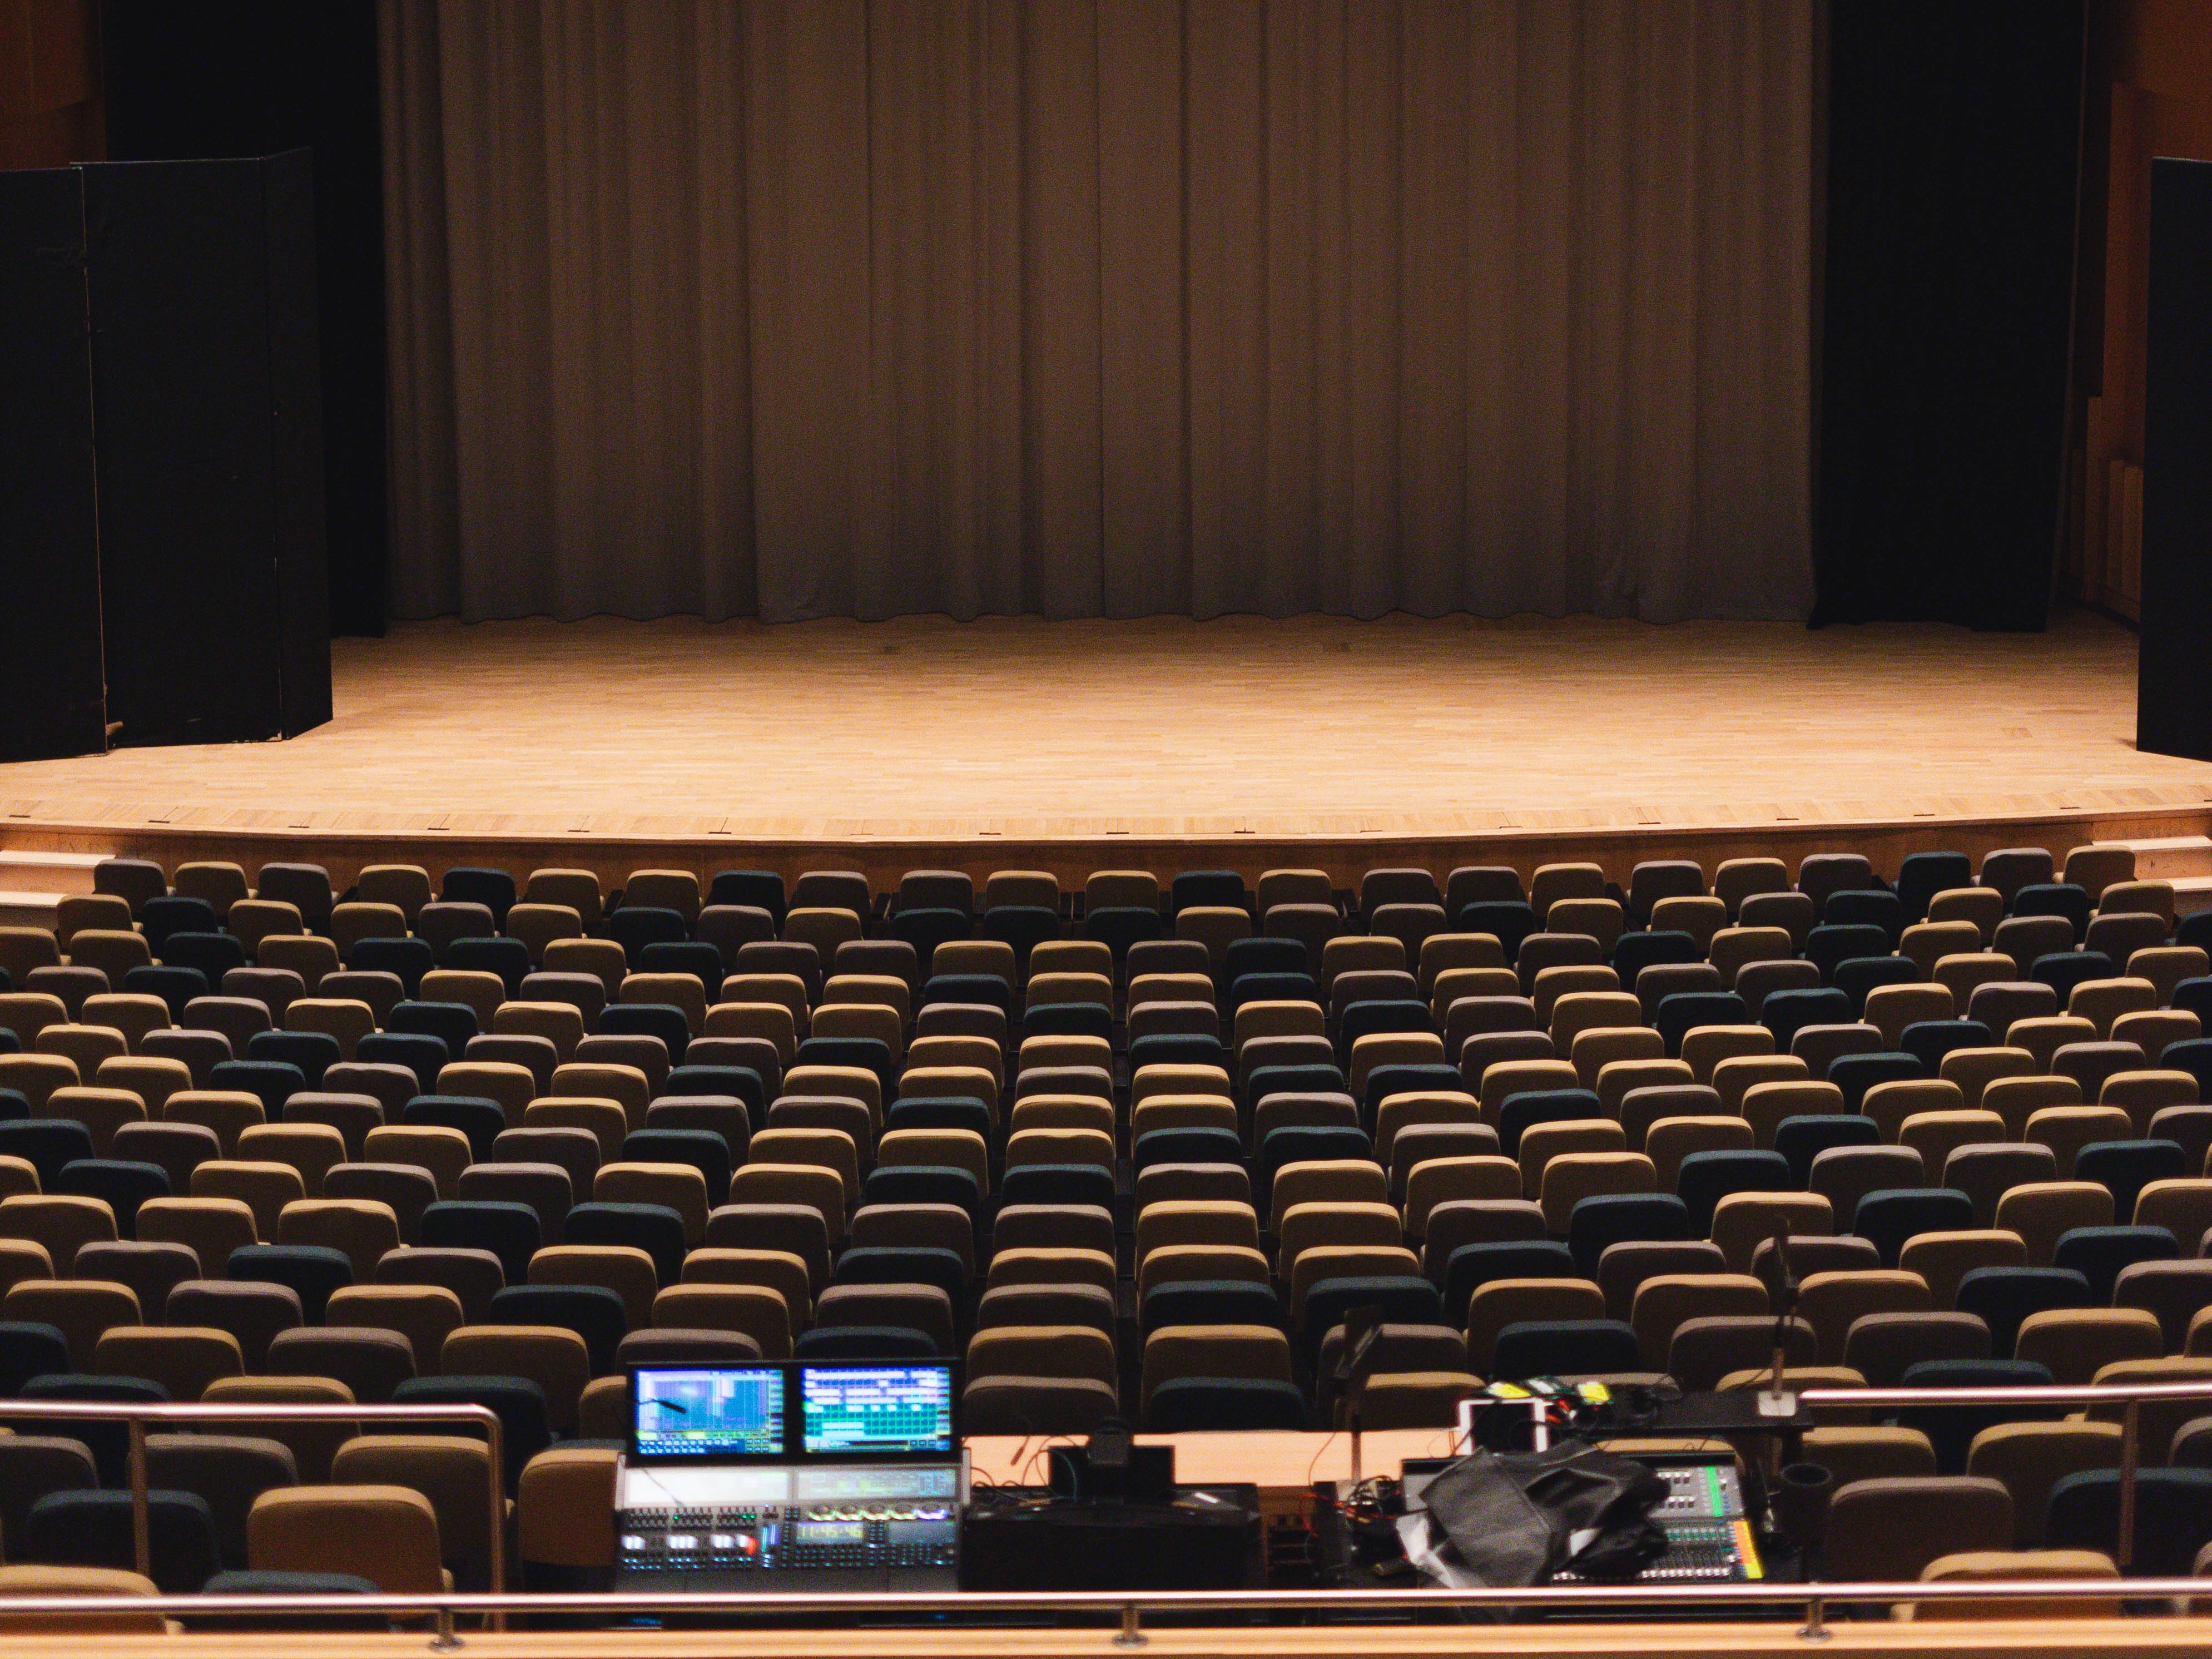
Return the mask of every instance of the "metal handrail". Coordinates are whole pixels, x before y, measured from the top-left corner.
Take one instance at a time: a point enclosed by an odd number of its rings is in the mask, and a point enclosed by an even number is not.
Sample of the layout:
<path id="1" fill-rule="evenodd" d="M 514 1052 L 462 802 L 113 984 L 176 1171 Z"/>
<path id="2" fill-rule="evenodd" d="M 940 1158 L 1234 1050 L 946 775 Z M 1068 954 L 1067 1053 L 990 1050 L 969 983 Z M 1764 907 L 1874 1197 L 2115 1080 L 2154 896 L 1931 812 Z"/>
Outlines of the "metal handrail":
<path id="1" fill-rule="evenodd" d="M 2188 1578 L 1950 1580 L 1947 1582 L 1587 1585 L 1463 1589 L 1177 1591 L 892 1592 L 507 1592 L 505 1586 L 503 1444 L 500 1418 L 486 1406 L 240 1403 L 158 1404 L 9 1399 L 0 1402 L 0 1418 L 123 1421 L 130 1428 L 135 1556 L 141 1574 L 151 1576 L 144 1439 L 148 1422 L 434 1421 L 476 1423 L 487 1431 L 491 1516 L 489 1593 L 108 1596 L 10 1596 L 0 1599 L 0 1614 L 381 1613 L 435 1616 L 439 1651 L 458 1646 L 456 1617 L 484 1614 L 500 1629 L 508 1613 L 622 1614 L 671 1611 L 793 1614 L 893 1612 L 1099 1612 L 1121 1617 L 1120 1645 L 1141 1645 L 1143 1613 L 1333 1610 L 1384 1612 L 1454 1607 L 1805 1606 L 1804 1639 L 1826 1640 L 1826 1608 L 1830 1603 L 2012 1600 L 2212 1600 L 2212 1581 Z M 2142 1403 L 2212 1399 L 2212 1378 L 2161 1383 L 1914 1389 L 1803 1389 L 1796 1395 L 1803 1407 L 2116 1403 L 2124 1408 L 2118 1563 L 2124 1570 L 2131 1558 Z"/>
<path id="2" fill-rule="evenodd" d="M 532 1594 L 151 1595 L 148 1596 L 25 1595 L 0 1598 L 0 1616 L 149 1613 L 161 1615 L 366 1613 L 435 1618 L 431 1649 L 442 1653 L 462 1646 L 455 1622 L 462 1615 L 665 1613 L 847 1614 L 895 1612 L 923 1615 L 968 1612 L 1104 1613 L 1119 1616 L 1118 1646 L 1143 1646 L 1145 1613 L 1434 1611 L 1444 1609 L 1667 1607 L 1693 1609 L 1801 1605 L 1806 1620 L 1796 1635 L 1810 1643 L 1830 1639 L 1826 1610 L 1831 1604 L 2058 1600 L 2191 1601 L 2212 1596 L 2212 1581 L 2193 1578 L 2117 1579 L 2054 1578 L 2029 1580 L 1556 1586 L 1508 1588 L 1328 1590 L 937 1592 L 705 1592 L 693 1593 L 559 1592 Z"/>
<path id="3" fill-rule="evenodd" d="M 0 1420 L 30 1419 L 123 1421 L 128 1427 L 135 1566 L 141 1576 L 151 1576 L 150 1522 L 145 1438 L 149 1422 L 465 1422 L 484 1427 L 488 1438 L 489 1523 L 488 1575 L 495 1595 L 505 1592 L 505 1495 L 502 1428 L 498 1414 L 488 1407 L 472 1404 L 369 1405 L 252 1402 L 148 1404 L 10 1398 L 0 1402 Z"/>

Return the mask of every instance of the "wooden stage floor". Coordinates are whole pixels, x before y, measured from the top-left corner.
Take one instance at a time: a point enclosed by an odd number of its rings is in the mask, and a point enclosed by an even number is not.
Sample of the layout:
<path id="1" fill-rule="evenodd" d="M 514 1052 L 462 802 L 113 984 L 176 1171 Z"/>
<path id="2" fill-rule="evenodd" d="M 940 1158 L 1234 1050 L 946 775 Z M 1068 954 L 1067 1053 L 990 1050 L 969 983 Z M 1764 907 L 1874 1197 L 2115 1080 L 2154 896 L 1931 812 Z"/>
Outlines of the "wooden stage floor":
<path id="1" fill-rule="evenodd" d="M 1036 861 L 1071 869 L 1157 857 L 1219 864 L 1389 862 L 1393 854 L 1568 844 L 1642 848 L 1865 843 L 1864 828 L 1936 842 L 2002 844 L 2005 826 L 2057 823 L 2053 835 L 2201 833 L 2212 798 L 2212 767 L 2134 750 L 2134 636 L 2100 617 L 2070 611 L 2038 637 L 1900 624 L 1812 632 L 1788 625 L 1466 619 L 949 623 L 420 624 L 336 645 L 334 721 L 289 744 L 124 750 L 104 757 L 0 767 L 0 846 L 92 848 L 314 846 L 341 866 L 410 848 L 511 848 L 511 859 L 613 865 L 645 850 L 707 868 L 749 859 L 798 868 L 829 848 L 888 870 L 940 858 L 979 869 Z"/>

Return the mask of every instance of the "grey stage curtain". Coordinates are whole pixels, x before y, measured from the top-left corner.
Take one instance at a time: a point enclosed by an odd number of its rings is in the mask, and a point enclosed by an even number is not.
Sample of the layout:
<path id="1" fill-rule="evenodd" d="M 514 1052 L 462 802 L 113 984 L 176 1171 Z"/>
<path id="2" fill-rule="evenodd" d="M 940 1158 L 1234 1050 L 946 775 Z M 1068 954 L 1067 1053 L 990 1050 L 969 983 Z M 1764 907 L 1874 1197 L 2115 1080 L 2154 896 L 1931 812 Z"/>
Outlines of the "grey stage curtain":
<path id="1" fill-rule="evenodd" d="M 396 615 L 816 615 L 1591 611 L 1643 617 L 1802 617 L 1808 608 L 1814 0 L 383 0 Z"/>

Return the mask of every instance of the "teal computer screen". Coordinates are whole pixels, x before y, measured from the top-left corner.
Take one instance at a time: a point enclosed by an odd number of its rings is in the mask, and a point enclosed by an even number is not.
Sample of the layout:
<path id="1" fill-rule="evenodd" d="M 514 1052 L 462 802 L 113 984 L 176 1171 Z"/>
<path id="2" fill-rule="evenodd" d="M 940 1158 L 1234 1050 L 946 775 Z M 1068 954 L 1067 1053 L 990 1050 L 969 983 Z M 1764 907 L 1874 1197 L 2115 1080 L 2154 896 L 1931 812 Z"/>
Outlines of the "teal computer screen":
<path id="1" fill-rule="evenodd" d="M 953 1452 L 951 1369 L 944 1364 L 800 1366 L 803 1449 L 808 1457 Z"/>

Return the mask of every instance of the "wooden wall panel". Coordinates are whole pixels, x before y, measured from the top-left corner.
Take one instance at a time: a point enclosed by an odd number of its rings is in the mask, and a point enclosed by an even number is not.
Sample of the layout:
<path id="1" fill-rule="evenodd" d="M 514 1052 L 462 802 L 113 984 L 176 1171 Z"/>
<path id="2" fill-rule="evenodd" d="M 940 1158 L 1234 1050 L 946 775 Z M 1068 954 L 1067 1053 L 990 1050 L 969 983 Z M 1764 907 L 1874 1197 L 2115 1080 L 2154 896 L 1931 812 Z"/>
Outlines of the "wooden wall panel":
<path id="1" fill-rule="evenodd" d="M 0 0 L 0 168 L 47 167 L 104 157 L 104 121 L 100 104 L 95 0 Z"/>
<path id="2" fill-rule="evenodd" d="M 2140 606 L 2140 537 L 2150 161 L 2159 155 L 2212 160 L 2212 8 L 2197 0 L 2110 0 L 2093 14 L 2093 27 L 2101 32 L 2090 59 L 2106 67 L 2107 82 L 2091 94 L 2109 105 L 2103 224 L 2088 249 L 2101 268 L 2101 338 L 2077 370 L 2078 489 L 2073 534 L 2061 575 L 2062 587 L 2074 596 L 2133 619 Z"/>

